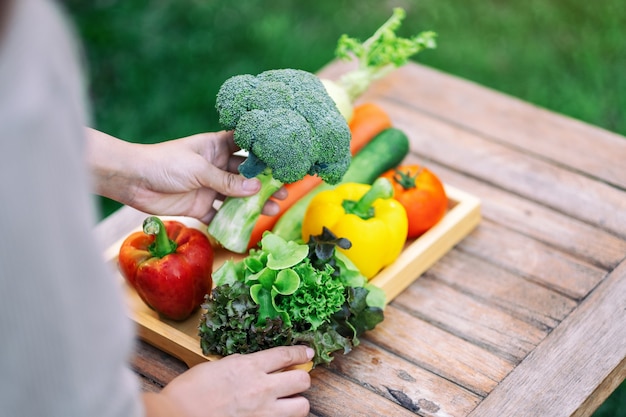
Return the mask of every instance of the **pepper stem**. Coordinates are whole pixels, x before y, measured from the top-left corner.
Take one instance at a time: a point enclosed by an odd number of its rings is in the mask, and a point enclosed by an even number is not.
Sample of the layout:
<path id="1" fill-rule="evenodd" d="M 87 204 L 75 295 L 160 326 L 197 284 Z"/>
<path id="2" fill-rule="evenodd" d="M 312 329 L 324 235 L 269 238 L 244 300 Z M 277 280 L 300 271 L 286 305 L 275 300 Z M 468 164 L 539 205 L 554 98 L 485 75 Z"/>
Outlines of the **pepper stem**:
<path id="1" fill-rule="evenodd" d="M 161 258 L 176 251 L 177 246 L 175 242 L 168 237 L 166 229 L 162 221 L 158 217 L 150 216 L 145 219 L 143 225 L 143 232 L 149 235 L 155 235 L 155 241 L 150 245 L 149 250 L 154 257 Z"/>
<path id="2" fill-rule="evenodd" d="M 346 213 L 354 214 L 365 220 L 375 216 L 374 208 L 372 206 L 377 199 L 387 199 L 393 197 L 394 193 L 393 187 L 390 181 L 385 178 L 378 178 L 372 185 L 370 189 L 357 201 L 349 200 L 344 200 L 342 205 Z"/>

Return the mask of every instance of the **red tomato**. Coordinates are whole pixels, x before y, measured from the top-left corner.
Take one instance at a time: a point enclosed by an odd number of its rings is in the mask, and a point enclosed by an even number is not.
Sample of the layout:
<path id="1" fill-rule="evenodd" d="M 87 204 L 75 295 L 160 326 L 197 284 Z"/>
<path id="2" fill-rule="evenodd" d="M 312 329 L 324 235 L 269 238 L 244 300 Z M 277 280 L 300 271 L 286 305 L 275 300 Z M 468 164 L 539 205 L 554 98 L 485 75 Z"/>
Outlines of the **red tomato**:
<path id="1" fill-rule="evenodd" d="M 403 165 L 385 172 L 382 176 L 390 180 L 394 188 L 394 197 L 403 205 L 407 212 L 409 224 L 407 238 L 413 238 L 418 237 L 437 223 L 446 213 L 448 202 L 443 185 L 437 176 L 426 168 L 418 165 Z"/>

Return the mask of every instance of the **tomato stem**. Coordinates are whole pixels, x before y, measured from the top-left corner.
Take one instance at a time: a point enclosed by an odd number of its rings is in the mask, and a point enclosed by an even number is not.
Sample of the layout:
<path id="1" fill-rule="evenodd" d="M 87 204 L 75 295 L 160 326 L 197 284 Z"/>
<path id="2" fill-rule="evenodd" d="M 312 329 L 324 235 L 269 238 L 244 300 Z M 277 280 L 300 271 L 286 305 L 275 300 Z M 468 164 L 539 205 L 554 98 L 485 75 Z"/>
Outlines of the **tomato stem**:
<path id="1" fill-rule="evenodd" d="M 395 172 L 393 178 L 396 182 L 406 190 L 416 188 L 416 179 L 421 173 L 424 168 L 420 168 L 415 174 L 416 175 L 411 175 L 409 169 L 405 172 L 395 168 Z"/>

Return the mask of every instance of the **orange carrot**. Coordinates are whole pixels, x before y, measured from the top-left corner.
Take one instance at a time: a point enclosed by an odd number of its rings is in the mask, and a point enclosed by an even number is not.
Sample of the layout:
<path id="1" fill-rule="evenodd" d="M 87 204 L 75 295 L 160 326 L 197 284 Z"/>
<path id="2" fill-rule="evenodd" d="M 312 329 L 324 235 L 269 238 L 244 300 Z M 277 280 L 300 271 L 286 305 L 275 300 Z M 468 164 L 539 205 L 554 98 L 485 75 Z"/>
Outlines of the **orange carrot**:
<path id="1" fill-rule="evenodd" d="M 366 103 L 355 106 L 352 119 L 349 124 L 351 132 L 351 152 L 353 156 L 379 133 L 387 128 L 391 127 L 391 121 L 387 113 L 377 105 L 373 103 Z M 279 214 L 272 216 L 261 215 L 257 221 L 251 235 L 248 247 L 248 249 L 256 246 L 261 239 L 264 232 L 272 229 L 282 214 L 286 211 L 296 202 L 311 190 L 322 182 L 321 178 L 308 175 L 302 179 L 293 183 L 285 184 L 289 195 L 283 200 L 273 200 L 279 205 Z"/>
<path id="2" fill-rule="evenodd" d="M 375 136 L 382 131 L 392 126 L 391 120 L 387 113 L 375 103 L 365 103 L 358 105 L 354 108 L 353 116 L 349 124 L 352 136 L 351 143 L 351 152 L 353 156 L 359 151 Z"/>

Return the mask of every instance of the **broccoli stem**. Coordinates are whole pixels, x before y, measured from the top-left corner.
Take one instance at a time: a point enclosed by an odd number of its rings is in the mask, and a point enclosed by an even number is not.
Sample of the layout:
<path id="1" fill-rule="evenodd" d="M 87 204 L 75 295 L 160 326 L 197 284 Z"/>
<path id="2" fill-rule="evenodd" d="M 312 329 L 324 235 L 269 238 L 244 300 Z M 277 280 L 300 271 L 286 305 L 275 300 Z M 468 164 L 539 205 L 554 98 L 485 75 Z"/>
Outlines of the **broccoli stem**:
<path id="1" fill-rule="evenodd" d="M 276 191 L 282 187 L 283 183 L 275 179 L 272 175 L 271 170 L 268 169 L 255 177 L 261 181 L 261 189 L 257 194 L 247 197 L 227 197 L 224 202 L 209 225 L 208 232 L 225 248 L 233 252 L 239 253 L 243 253 L 247 250 L 252 231 L 259 217 L 266 202 Z"/>

